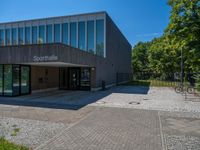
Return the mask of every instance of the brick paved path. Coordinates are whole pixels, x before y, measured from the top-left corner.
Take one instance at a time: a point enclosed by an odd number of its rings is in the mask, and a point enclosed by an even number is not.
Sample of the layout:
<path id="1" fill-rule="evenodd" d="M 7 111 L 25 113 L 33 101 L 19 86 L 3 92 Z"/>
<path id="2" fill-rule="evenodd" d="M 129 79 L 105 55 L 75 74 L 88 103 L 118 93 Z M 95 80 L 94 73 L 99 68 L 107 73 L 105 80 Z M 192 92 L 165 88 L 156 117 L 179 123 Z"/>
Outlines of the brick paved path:
<path id="1" fill-rule="evenodd" d="M 37 150 L 162 150 L 162 146 L 160 130 L 160 124 L 158 115 L 158 111 L 135 110 L 131 109 L 115 108 L 100 108 L 89 114 L 86 118 L 81 121 L 73 126 L 65 130 L 59 135 L 56 136 L 52 139 L 37 148 Z"/>

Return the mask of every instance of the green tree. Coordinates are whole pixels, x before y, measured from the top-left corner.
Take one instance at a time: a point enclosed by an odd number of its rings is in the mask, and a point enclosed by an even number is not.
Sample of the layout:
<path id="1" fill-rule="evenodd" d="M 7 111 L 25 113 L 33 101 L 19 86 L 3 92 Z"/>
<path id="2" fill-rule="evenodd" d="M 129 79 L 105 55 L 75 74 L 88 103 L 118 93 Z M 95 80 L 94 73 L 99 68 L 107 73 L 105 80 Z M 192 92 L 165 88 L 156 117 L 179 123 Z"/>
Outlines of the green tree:
<path id="1" fill-rule="evenodd" d="M 151 43 L 145 42 L 147 43 L 143 42 L 140 42 L 133 48 L 132 53 L 132 65 L 135 73 L 136 72 L 148 71 L 148 51 L 150 44 Z"/>
<path id="2" fill-rule="evenodd" d="M 166 79 L 173 76 L 173 73 L 177 72 L 177 71 L 180 67 L 178 58 L 177 57 L 177 52 L 173 49 L 171 47 L 171 42 L 167 36 L 163 35 L 163 36 L 159 38 L 155 38 L 152 42 L 148 52 L 149 67 L 150 71 L 161 75 L 159 76 L 163 79 Z"/>
<path id="3" fill-rule="evenodd" d="M 165 31 L 166 36 L 169 36 L 171 41 L 173 41 L 172 45 L 174 50 L 178 51 L 183 50 L 185 63 L 185 68 L 187 72 L 196 72 L 200 71 L 200 1 L 198 0 L 169 0 L 168 3 L 171 7 L 172 9 L 170 18 L 170 22 L 166 30 Z"/>
<path id="4" fill-rule="evenodd" d="M 199 92 L 200 90 L 200 74 L 196 75 L 195 80 L 196 78 L 196 87 Z"/>
<path id="5" fill-rule="evenodd" d="M 139 42 L 133 49 L 132 60 L 133 66 L 135 71 L 148 71 L 155 72 L 161 74 L 180 72 L 181 54 L 181 49 L 183 52 L 184 60 L 185 72 L 200 72 L 200 0 L 169 0 L 168 3 L 171 7 L 171 11 L 170 20 L 169 24 L 164 33 L 161 37 L 153 39 L 151 42 L 145 43 Z"/>

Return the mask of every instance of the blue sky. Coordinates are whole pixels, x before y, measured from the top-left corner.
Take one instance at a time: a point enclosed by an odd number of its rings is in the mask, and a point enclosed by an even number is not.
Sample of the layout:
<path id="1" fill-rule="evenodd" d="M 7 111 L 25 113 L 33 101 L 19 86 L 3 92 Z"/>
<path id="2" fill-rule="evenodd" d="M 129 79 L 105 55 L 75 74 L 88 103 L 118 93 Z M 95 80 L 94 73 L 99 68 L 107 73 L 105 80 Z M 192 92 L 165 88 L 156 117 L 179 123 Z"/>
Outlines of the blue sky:
<path id="1" fill-rule="evenodd" d="M 152 39 L 161 35 L 166 27 L 169 21 L 170 9 L 167 4 L 167 0 L 1 0 L 0 11 L 0 22 L 5 22 L 21 20 L 47 17 L 68 15 L 75 14 L 92 12 L 103 11 L 107 11 L 108 13 L 126 37 L 130 43 L 134 46 L 137 42 L 142 41 L 148 41 Z"/>

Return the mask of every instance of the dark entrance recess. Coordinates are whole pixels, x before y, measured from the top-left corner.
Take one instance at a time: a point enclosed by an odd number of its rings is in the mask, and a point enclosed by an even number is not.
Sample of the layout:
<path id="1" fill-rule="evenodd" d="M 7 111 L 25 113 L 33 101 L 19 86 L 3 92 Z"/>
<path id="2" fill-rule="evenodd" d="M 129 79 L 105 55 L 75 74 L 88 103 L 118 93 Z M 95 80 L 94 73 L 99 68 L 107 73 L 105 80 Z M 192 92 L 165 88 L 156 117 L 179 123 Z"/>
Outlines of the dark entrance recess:
<path id="1" fill-rule="evenodd" d="M 68 68 L 60 68 L 59 71 L 59 89 L 64 90 L 70 89 L 69 88 L 69 81 L 68 83 L 69 79 L 68 81 L 69 76 L 68 78 L 69 74 L 68 76 L 69 72 L 68 74 Z"/>
<path id="2" fill-rule="evenodd" d="M 22 65 L 12 65 L 8 64 L 6 65 L 0 65 L 0 96 L 17 96 L 21 95 L 30 94 L 31 92 L 30 86 L 31 88 L 30 81 L 30 66 Z"/>
<path id="3" fill-rule="evenodd" d="M 69 89 L 72 90 L 76 90 L 80 89 L 80 68 L 69 68 Z"/>
<path id="4" fill-rule="evenodd" d="M 60 68 L 59 75 L 59 88 L 62 90 L 90 90 L 90 68 L 80 68 L 76 67 L 78 68 Z"/>

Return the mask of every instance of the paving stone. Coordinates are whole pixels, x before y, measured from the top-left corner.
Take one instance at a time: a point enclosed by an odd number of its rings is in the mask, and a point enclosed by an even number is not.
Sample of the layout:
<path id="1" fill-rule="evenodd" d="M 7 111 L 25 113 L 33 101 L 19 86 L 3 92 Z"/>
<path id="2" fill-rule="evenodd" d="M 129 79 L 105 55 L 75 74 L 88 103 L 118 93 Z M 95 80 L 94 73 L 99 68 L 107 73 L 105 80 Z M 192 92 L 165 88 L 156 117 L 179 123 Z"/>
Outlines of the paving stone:
<path id="1" fill-rule="evenodd" d="M 103 150 L 149 150 L 161 150 L 162 148 L 161 137 L 160 132 L 159 119 L 156 111 L 135 110 L 131 109 L 113 108 L 101 108 L 92 113 L 86 118 L 79 123 L 68 129 L 66 129 L 61 135 L 57 136 L 38 148 L 37 150 L 41 149 L 42 150 Z"/>
<path id="2" fill-rule="evenodd" d="M 30 107 L 20 106 L 16 106 L 0 105 L 0 117 L 5 117 L 16 118 L 33 120 L 46 121 L 56 123 L 54 122 L 59 123 L 72 124 L 76 122 L 91 112 L 96 108 L 94 107 L 84 107 L 78 110 L 63 109 L 59 109 L 53 108 L 55 109 L 48 108 Z M 51 105 L 50 103 L 49 105 Z"/>

